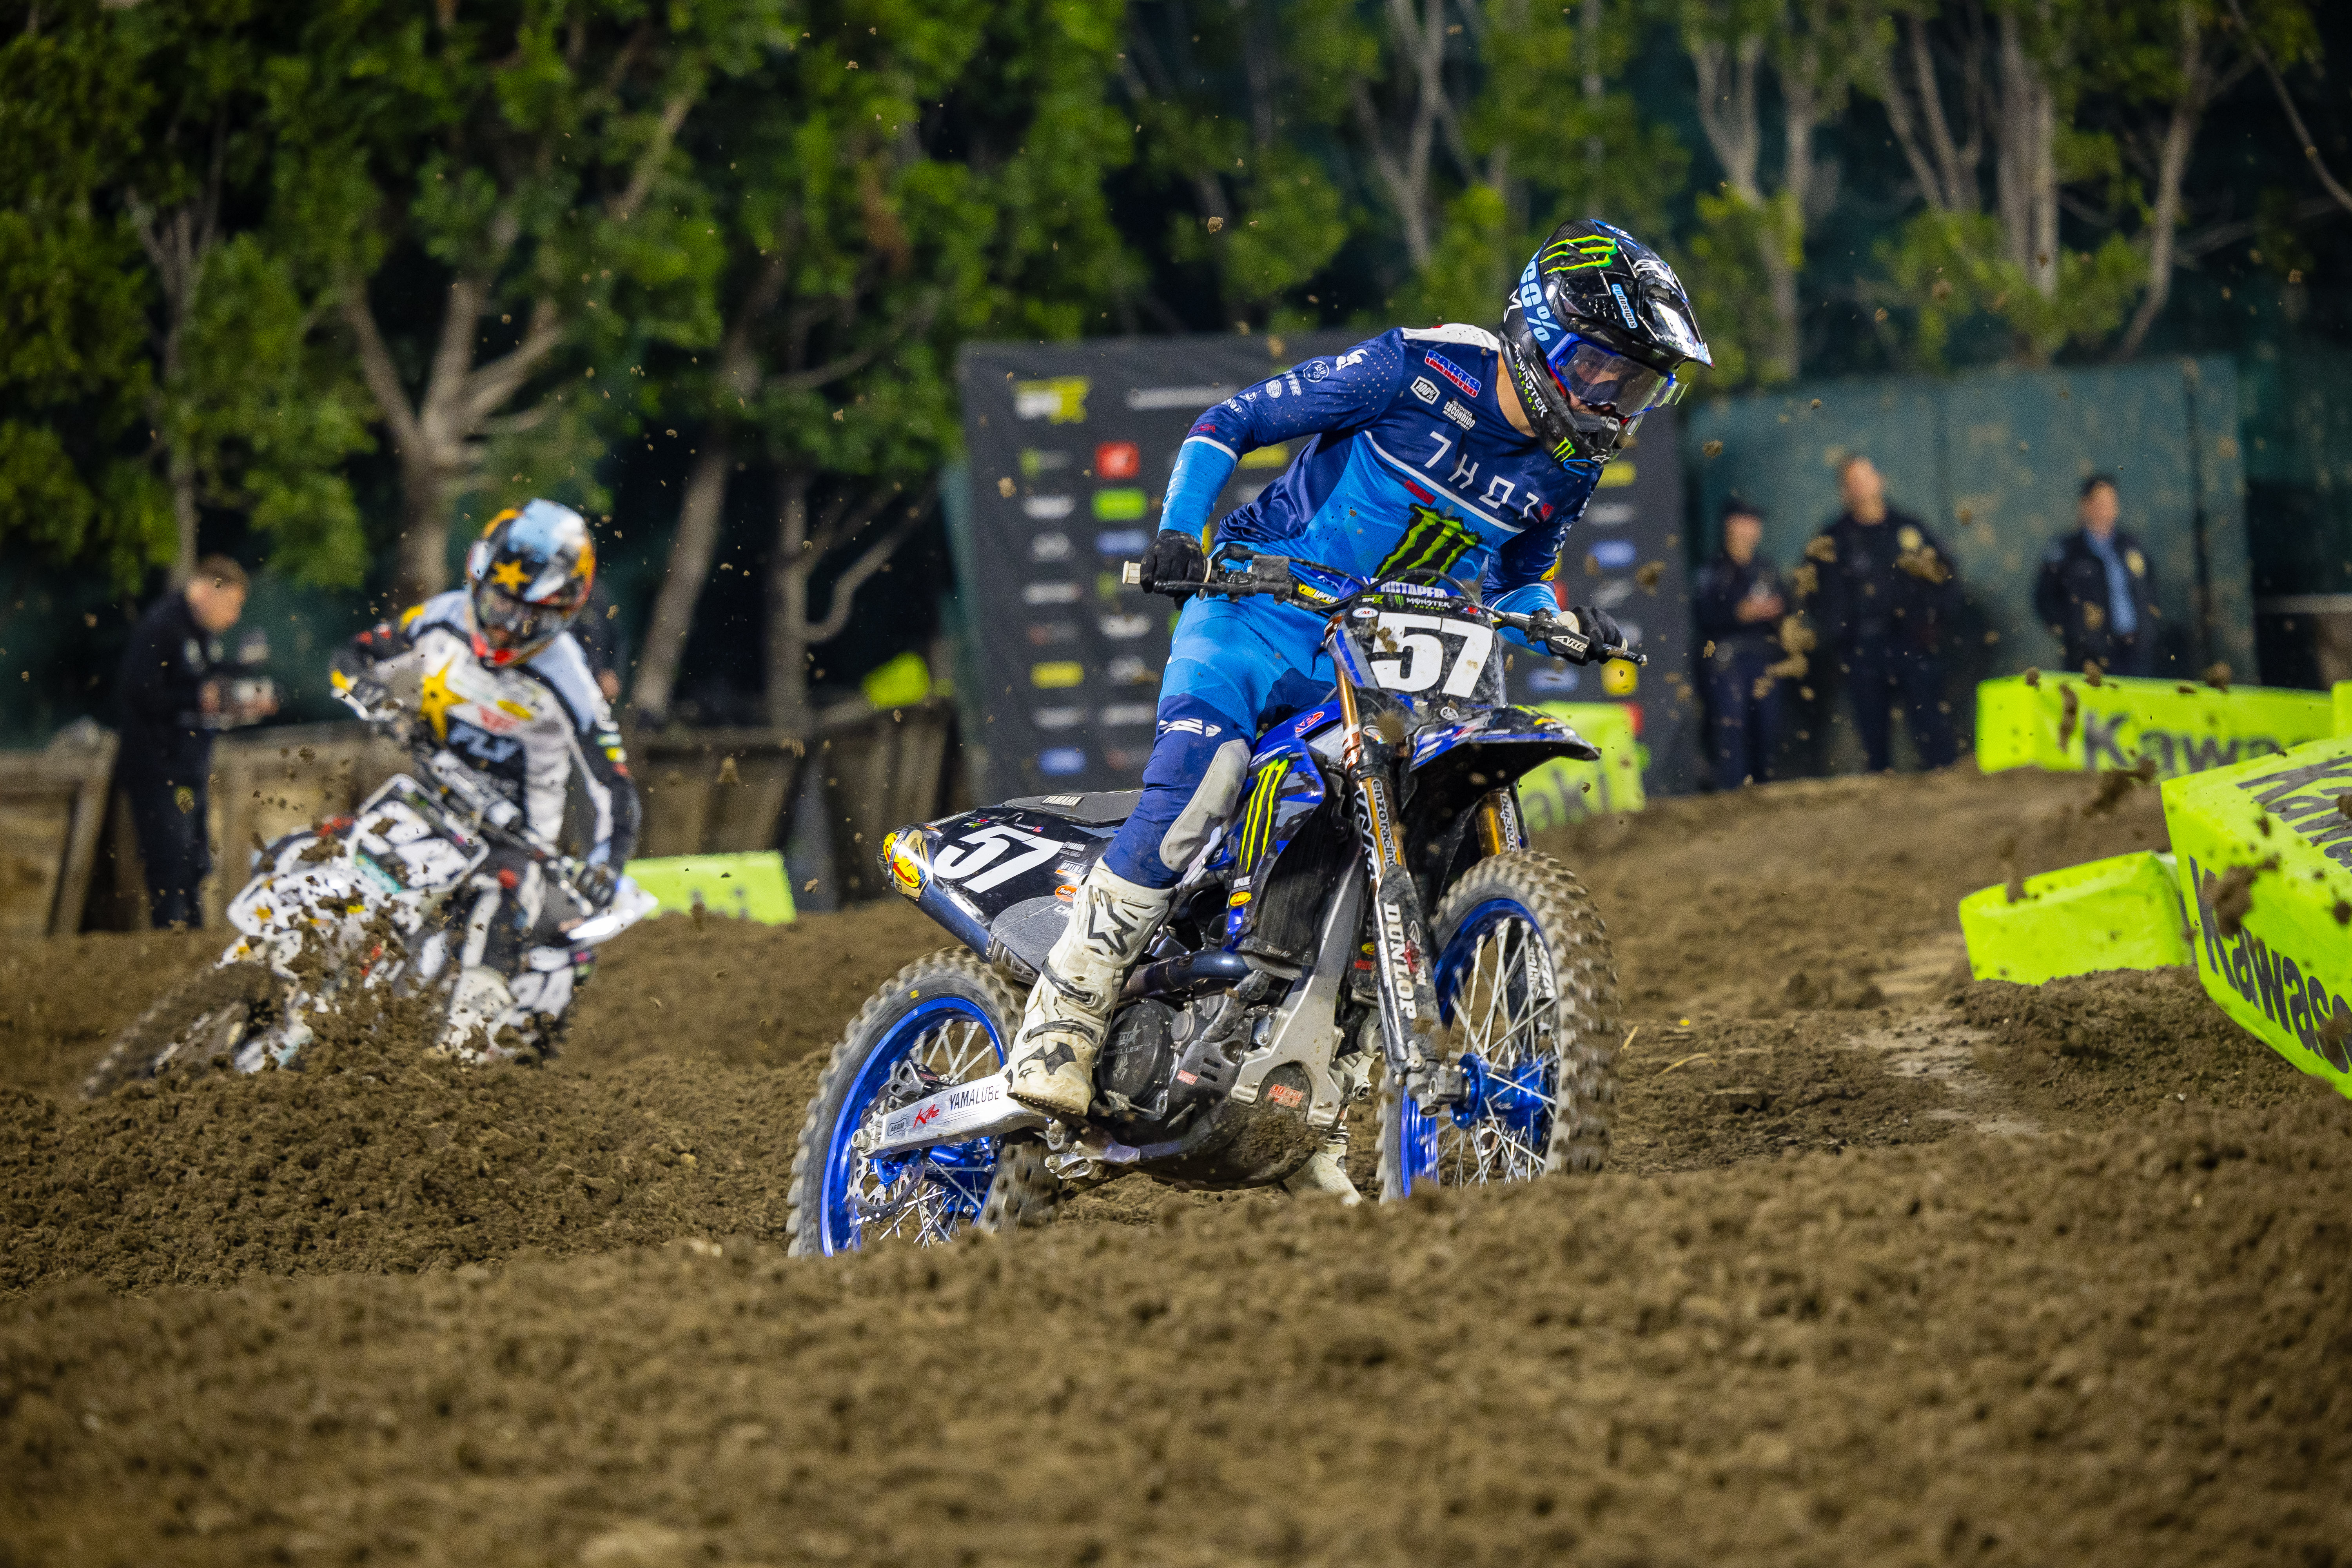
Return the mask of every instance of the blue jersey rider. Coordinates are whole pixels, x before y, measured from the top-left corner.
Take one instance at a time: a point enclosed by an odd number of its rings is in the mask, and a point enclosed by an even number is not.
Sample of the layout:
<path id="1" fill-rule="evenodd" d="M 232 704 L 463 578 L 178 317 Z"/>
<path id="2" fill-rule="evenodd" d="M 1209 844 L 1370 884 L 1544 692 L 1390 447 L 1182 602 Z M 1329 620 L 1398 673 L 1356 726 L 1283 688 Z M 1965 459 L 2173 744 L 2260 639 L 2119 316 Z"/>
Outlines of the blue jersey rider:
<path id="1" fill-rule="evenodd" d="M 1485 603 L 1513 612 L 1561 608 L 1552 583 L 1565 533 L 1589 500 L 1604 464 L 1640 416 L 1680 395 L 1675 371 L 1688 361 L 1711 363 L 1685 293 L 1670 268 L 1627 234 L 1601 222 L 1565 223 L 1528 263 L 1508 301 L 1499 333 L 1467 325 L 1388 331 L 1335 357 L 1314 359 L 1259 383 L 1204 413 L 1181 447 L 1164 500 L 1162 525 L 1142 565 L 1145 587 L 1203 578 L 1205 528 L 1216 498 L 1244 452 L 1297 440 L 1299 452 L 1279 481 L 1223 521 L 1221 539 L 1376 578 L 1417 569 L 1482 579 Z M 1320 700 L 1335 678 L 1319 648 L 1325 617 L 1274 600 L 1193 597 L 1181 613 L 1162 684 L 1140 803 L 1076 891 L 1070 919 L 1030 994 L 1009 1057 L 1010 1093 L 1025 1105 L 1066 1121 L 1087 1114 L 1106 1020 L 1126 975 L 1169 908 L 1172 887 L 1234 803 L 1255 736 L 1266 722 Z M 1614 646 L 1622 634 L 1606 614 L 1576 606 L 1574 631 Z"/>

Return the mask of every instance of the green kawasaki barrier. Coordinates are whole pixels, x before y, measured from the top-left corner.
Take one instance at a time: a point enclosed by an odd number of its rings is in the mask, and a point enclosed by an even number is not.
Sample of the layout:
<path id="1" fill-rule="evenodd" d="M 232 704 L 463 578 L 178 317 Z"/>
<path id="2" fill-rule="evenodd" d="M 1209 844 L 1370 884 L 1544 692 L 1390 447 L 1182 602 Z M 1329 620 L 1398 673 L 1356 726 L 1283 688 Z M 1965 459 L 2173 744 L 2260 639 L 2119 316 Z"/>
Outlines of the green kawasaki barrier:
<path id="1" fill-rule="evenodd" d="M 1538 710 L 1564 721 L 1603 753 L 1597 763 L 1561 758 L 1547 763 L 1522 779 L 1517 785 L 1527 830 L 1532 833 L 1567 825 L 1591 816 L 1641 810 L 1646 802 L 1641 773 L 1646 756 L 1637 739 L 1638 709 L 1631 703 L 1548 703 L 1537 705 Z"/>
<path id="2" fill-rule="evenodd" d="M 2352 792 L 2352 737 L 2338 737 L 2165 784 L 2161 794 L 2200 976 L 2208 993 L 2231 1016 L 2296 1066 L 2352 1098 L 2352 819 L 2345 805 Z"/>
<path id="3" fill-rule="evenodd" d="M 2032 687 L 2021 676 L 1984 681 L 1978 686 L 1976 752 L 1985 773 L 2028 765 L 2060 771 L 2136 767 L 2143 757 L 2153 759 L 2159 777 L 2177 777 L 2265 755 L 2336 732 L 2337 708 L 2352 706 L 2326 693 L 2279 688 L 2240 687 L 2226 690 L 2168 680 L 2108 678 L 2093 687 L 2085 677 L 2045 674 Z"/>
<path id="4" fill-rule="evenodd" d="M 2104 970 L 2155 968 L 2188 964 L 2192 957 L 2170 855 L 2140 852 L 2075 866 L 2024 879 L 2013 902 L 2007 885 L 1988 888 L 1962 899 L 1958 910 L 1973 977 L 2030 984 Z"/>
<path id="5" fill-rule="evenodd" d="M 790 923 L 797 917 L 782 855 L 773 851 L 633 859 L 626 864 L 626 875 L 661 901 L 661 913 L 684 913 L 698 903 L 709 913 L 773 924 Z"/>

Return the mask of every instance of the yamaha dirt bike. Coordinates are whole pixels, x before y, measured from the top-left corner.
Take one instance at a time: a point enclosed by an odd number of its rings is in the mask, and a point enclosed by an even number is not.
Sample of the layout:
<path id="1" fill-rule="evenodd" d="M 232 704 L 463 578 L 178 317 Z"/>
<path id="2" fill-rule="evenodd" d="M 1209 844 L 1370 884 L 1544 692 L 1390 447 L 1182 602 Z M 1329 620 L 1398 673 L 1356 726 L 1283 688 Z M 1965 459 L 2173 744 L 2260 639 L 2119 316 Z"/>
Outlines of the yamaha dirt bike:
<path id="1" fill-rule="evenodd" d="M 364 720 L 407 740 L 416 772 L 390 777 L 352 813 L 285 836 L 259 851 L 253 877 L 227 908 L 237 935 L 215 967 L 166 994 L 119 1036 L 81 1087 L 90 1099 L 167 1068 L 222 1067 L 250 1074 L 269 1064 L 290 1068 L 316 1035 L 310 1019 L 345 1005 L 356 991 L 424 997 L 446 1010 L 468 943 L 486 931 L 492 883 L 483 868 L 495 844 L 534 859 L 550 883 L 550 906 L 570 905 L 583 916 L 552 941 L 526 950 L 524 969 L 511 979 L 512 1005 L 490 1024 L 485 1058 L 552 1054 L 571 999 L 593 971 L 595 949 L 652 911 L 657 901 L 624 876 L 607 905 L 597 912 L 577 884 L 584 868 L 528 829 L 516 805 L 390 705 L 372 710 L 348 693 L 343 698 Z"/>
<path id="2" fill-rule="evenodd" d="M 881 855 L 895 886 L 964 943 L 904 968 L 867 1003 L 836 1047 L 806 1117 L 794 1165 L 789 1228 L 797 1253 L 836 1254 L 889 1237 L 936 1244 L 963 1230 L 1044 1223 L 1065 1192 L 1139 1170 L 1180 1187 L 1233 1189 L 1284 1183 L 1328 1144 L 1380 1077 L 1380 1195 L 1399 1199 L 1419 1185 L 1517 1181 L 1603 1162 L 1614 1091 L 1614 971 L 1604 924 L 1570 868 L 1524 845 L 1514 781 L 1554 757 L 1598 760 L 1599 752 L 1555 718 L 1505 704 L 1497 630 L 1510 627 L 1580 663 L 1642 656 L 1592 642 L 1563 620 L 1482 608 L 1444 578 L 1365 582 L 1327 567 L 1225 546 L 1205 582 L 1174 589 L 1276 599 L 1324 615 L 1336 687 L 1318 705 L 1270 724 L 1257 739 L 1237 805 L 1181 875 L 1169 916 L 1129 979 L 1096 1068 L 1095 1100 L 1083 1127 L 1050 1121 L 1009 1098 L 1003 1064 L 1030 984 L 1065 925 L 1076 887 L 1138 801 L 1138 792 L 1044 795 L 897 830 Z"/>

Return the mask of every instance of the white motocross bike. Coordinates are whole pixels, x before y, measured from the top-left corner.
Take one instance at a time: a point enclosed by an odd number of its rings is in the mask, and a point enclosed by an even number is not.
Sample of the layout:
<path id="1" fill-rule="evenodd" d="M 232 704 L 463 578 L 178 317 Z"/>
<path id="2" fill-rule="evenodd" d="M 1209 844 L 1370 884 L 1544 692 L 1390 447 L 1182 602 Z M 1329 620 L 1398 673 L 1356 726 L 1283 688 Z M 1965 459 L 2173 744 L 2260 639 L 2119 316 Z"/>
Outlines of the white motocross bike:
<path id="1" fill-rule="evenodd" d="M 368 991 L 430 1000 L 445 1019 L 465 951 L 487 933 L 497 884 L 483 868 L 494 845 L 519 850 L 539 863 L 550 884 L 550 901 L 567 900 L 583 914 L 593 907 L 576 886 L 584 867 L 529 829 L 517 805 L 422 731 L 409 732 L 415 772 L 388 778 L 354 811 L 284 837 L 259 852 L 253 877 L 226 910 L 237 935 L 215 967 L 167 993 L 117 1037 L 81 1087 L 91 1099 L 170 1067 L 226 1067 L 243 1073 L 293 1065 L 316 1035 L 312 1022 Z M 553 1054 L 571 1000 L 593 970 L 596 948 L 651 912 L 658 901 L 624 876 L 608 905 L 565 927 L 557 940 L 528 949 L 508 1009 L 488 1023 L 489 1047 L 469 1059 Z M 402 710 L 352 705 L 364 720 L 397 731 L 407 727 Z"/>

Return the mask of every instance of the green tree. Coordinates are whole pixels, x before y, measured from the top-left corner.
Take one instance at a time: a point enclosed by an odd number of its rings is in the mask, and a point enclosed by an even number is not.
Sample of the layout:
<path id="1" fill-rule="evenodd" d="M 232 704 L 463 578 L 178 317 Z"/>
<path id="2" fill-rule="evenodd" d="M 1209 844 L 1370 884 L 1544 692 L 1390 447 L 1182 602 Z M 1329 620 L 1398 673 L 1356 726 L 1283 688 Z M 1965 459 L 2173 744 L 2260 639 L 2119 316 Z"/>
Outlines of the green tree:
<path id="1" fill-rule="evenodd" d="M 1718 338 L 1718 383 L 1786 381 L 1802 368 L 1801 310 L 1799 290 L 1808 230 L 1835 202 L 1835 171 L 1814 150 L 1821 129 L 1842 114 L 1858 77 L 1875 54 L 1884 15 L 1874 0 L 1681 0 L 1678 22 L 1697 77 L 1698 120 L 1724 175 L 1717 190 L 1697 199 L 1703 235 L 1695 244 L 1702 314 Z M 1766 170 L 1768 101 L 1762 89 L 1767 68 L 1777 89 L 1779 177 L 1769 178 Z"/>
<path id="2" fill-rule="evenodd" d="M 791 0 L 718 0 L 666 7 L 643 0 L 437 0 L 430 16 L 381 0 L 320 0 L 301 37 L 302 49 L 271 74 L 272 129 L 290 151 L 289 181 L 336 279 L 347 341 L 399 464 L 398 589 L 410 597 L 436 592 L 447 579 L 452 504 L 469 491 L 543 490 L 591 501 L 607 397 L 587 397 L 585 368 L 634 358 L 647 342 L 711 342 L 719 333 L 710 294 L 723 250 L 675 141 L 714 82 L 744 72 L 791 41 Z"/>
<path id="3" fill-rule="evenodd" d="M 201 506 L 239 509 L 271 541 L 271 565 L 294 577 L 327 584 L 356 583 L 365 564 L 361 527 L 341 466 L 368 441 L 349 385 L 310 340 L 320 280 L 304 275 L 273 192 L 274 167 L 260 93 L 271 62 L 289 47 L 299 12 L 251 0 L 192 0 L 182 5 L 24 7 L 24 25 L 0 50 L 0 267 L 26 287 L 8 289 L 16 316 L 0 374 L 11 413 L 0 439 L 0 518 L 10 512 L 60 556 L 100 547 L 119 582 L 165 561 L 183 577 L 194 563 Z"/>
<path id="4" fill-rule="evenodd" d="M 976 333 L 1067 338 L 1095 323 L 1132 273 L 1103 207 L 1103 174 L 1129 153 L 1129 125 L 1103 99 L 1119 42 L 1120 6 L 1112 3 L 865 0 L 809 9 L 795 47 L 731 84 L 690 136 L 704 205 L 726 237 L 717 353 L 669 352 L 659 371 L 696 458 L 632 698 L 640 715 L 655 721 L 667 709 L 696 602 L 711 572 L 725 498 L 739 477 L 753 488 L 773 529 L 767 583 L 766 698 L 771 723 L 805 728 L 811 650 L 843 629 L 856 595 L 926 514 L 932 477 L 961 444 L 952 373 L 956 345 Z"/>

